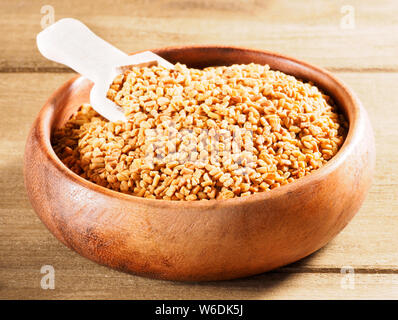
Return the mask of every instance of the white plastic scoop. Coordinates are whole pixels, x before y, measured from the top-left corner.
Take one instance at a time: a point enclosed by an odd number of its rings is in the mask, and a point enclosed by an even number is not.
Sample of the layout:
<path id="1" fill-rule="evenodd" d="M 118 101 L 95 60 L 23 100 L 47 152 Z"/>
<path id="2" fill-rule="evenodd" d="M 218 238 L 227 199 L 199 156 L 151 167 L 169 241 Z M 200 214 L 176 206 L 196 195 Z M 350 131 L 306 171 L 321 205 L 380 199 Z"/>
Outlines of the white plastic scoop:
<path id="1" fill-rule="evenodd" d="M 175 66 L 159 56 L 149 51 L 130 56 L 121 51 L 97 36 L 86 26 L 78 20 L 70 18 L 62 19 L 45 29 L 37 35 L 37 46 L 42 55 L 48 59 L 68 66 L 85 77 L 95 83 L 90 93 L 90 102 L 92 106 L 97 112 L 110 121 L 127 121 L 121 108 L 113 102 L 106 98 L 107 92 L 115 77 L 123 72 L 127 67 L 134 66 L 143 66 L 160 65 L 166 68 L 172 68 Z"/>

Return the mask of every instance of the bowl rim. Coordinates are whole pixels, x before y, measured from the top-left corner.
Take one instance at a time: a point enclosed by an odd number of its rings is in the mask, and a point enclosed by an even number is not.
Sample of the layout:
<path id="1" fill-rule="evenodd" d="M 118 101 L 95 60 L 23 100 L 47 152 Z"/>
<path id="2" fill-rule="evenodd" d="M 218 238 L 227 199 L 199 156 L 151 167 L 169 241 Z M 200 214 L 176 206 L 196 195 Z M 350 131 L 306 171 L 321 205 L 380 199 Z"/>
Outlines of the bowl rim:
<path id="1" fill-rule="evenodd" d="M 205 201 L 196 200 L 192 201 L 153 199 L 135 196 L 110 189 L 99 185 L 78 175 L 68 168 L 58 157 L 52 147 L 51 142 L 53 115 L 55 111 L 56 97 L 78 85 L 82 81 L 87 79 L 80 75 L 76 75 L 64 83 L 53 92 L 42 107 L 32 127 L 31 132 L 37 127 L 39 146 L 52 164 L 64 177 L 81 186 L 103 195 L 125 201 L 137 202 L 143 206 L 151 206 L 167 208 L 172 208 L 189 206 L 191 208 L 209 208 L 215 205 L 228 206 L 246 204 L 278 198 L 287 194 L 291 194 L 304 187 L 314 185 L 339 167 L 349 155 L 359 139 L 362 124 L 366 111 L 357 97 L 347 86 L 344 82 L 338 79 L 327 70 L 289 56 L 266 50 L 254 49 L 237 46 L 203 45 L 188 45 L 186 46 L 171 46 L 153 49 L 153 51 L 163 53 L 172 50 L 201 49 L 221 49 L 242 51 L 265 54 L 274 58 L 300 65 L 326 77 L 329 81 L 333 82 L 341 89 L 348 98 L 342 107 L 337 103 L 339 107 L 348 110 L 347 104 L 351 109 L 348 132 L 343 144 L 334 157 L 328 161 L 325 165 L 306 176 L 300 178 L 293 182 L 268 191 L 255 193 L 245 197 L 237 197 L 226 199 L 213 199 Z M 316 81 L 311 81 L 316 85 Z"/>

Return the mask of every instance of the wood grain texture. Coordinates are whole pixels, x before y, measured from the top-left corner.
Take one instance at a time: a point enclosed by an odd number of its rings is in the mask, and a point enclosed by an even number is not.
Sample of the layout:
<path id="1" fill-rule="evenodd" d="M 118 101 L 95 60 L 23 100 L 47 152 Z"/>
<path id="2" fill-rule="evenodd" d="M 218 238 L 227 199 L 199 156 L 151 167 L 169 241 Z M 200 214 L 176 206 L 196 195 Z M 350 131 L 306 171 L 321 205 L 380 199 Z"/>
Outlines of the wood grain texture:
<path id="1" fill-rule="evenodd" d="M 26 136 L 32 121 L 51 92 L 72 76 L 71 74 L 41 73 L 0 74 L 0 109 L 9 116 L 0 118 L 1 137 L 0 144 L 0 166 L 2 174 L 0 182 L 0 298 L 164 298 L 205 297 L 224 298 L 298 298 L 302 297 L 347 298 L 391 298 L 397 295 L 398 257 L 396 247 L 398 240 L 398 178 L 397 167 L 398 151 L 395 146 L 398 135 L 395 128 L 398 117 L 398 108 L 388 108 L 388 112 L 382 112 L 387 106 L 398 105 L 398 97 L 393 92 L 398 79 L 398 73 L 350 73 L 336 73 L 356 92 L 369 112 L 376 135 L 377 152 L 376 179 L 361 210 L 349 225 L 327 246 L 306 259 L 268 275 L 228 282 L 212 283 L 204 285 L 151 280 L 116 272 L 86 260 L 60 244 L 47 230 L 36 216 L 27 199 L 23 184 L 22 167 L 22 157 Z M 340 290 L 341 266 L 353 266 L 362 284 L 355 290 Z M 40 267 L 46 264 L 54 265 L 56 272 L 56 290 L 48 291 L 39 289 Z M 322 289 L 314 292 L 320 282 Z"/>
<path id="2" fill-rule="evenodd" d="M 49 3 L 54 7 L 56 20 L 66 17 L 73 17 L 81 20 L 96 33 L 122 50 L 129 52 L 165 46 L 199 44 L 237 45 L 270 50 L 286 54 L 334 70 L 398 70 L 398 7 L 394 0 L 372 1 L 353 0 L 348 2 L 355 8 L 355 29 L 342 29 L 339 24 L 344 15 L 341 11 L 342 6 L 347 4 L 345 0 L 309 1 L 270 0 L 266 1 L 251 0 L 235 1 L 224 0 L 188 1 L 171 0 L 163 1 L 158 0 L 124 1 L 84 1 L 76 0 L 68 1 L 56 0 Z M 2 1 L 0 3 L 0 24 L 2 47 L 0 58 L 0 71 L 54 71 L 66 70 L 65 67 L 45 60 L 38 52 L 35 45 L 35 36 L 41 29 L 40 23 L 43 15 L 39 11 L 46 2 L 38 1 Z"/>
<path id="3" fill-rule="evenodd" d="M 181 298 L 251 298 L 255 299 L 302 298 L 375 298 L 398 299 L 398 170 L 397 129 L 398 114 L 396 88 L 398 80 L 398 6 L 395 0 L 370 1 L 358 0 L 301 1 L 275 0 L 259 1 L 253 0 L 155 1 L 77 1 L 12 1 L 0 0 L 0 38 L 2 45 L 0 64 L 0 73 L 0 109 L 3 113 L 0 119 L 0 258 L 0 299 L 9 298 L 123 298 L 128 299 Z M 180 283 L 152 280 L 128 275 L 102 267 L 81 257 L 65 247 L 53 237 L 35 215 L 27 199 L 23 184 L 22 157 L 26 136 L 33 119 L 50 94 L 73 74 L 45 73 L 46 71 L 71 72 L 64 67 L 47 61 L 38 54 L 35 45 L 35 34 L 40 31 L 40 7 L 50 3 L 55 8 L 55 19 L 72 16 L 82 20 L 95 32 L 126 52 L 163 46 L 207 43 L 237 45 L 270 50 L 290 55 L 332 70 L 356 91 L 369 113 L 376 134 L 377 160 L 375 182 L 363 206 L 352 222 L 327 246 L 308 258 L 272 273 L 234 281 L 199 284 Z M 54 265 L 56 272 L 56 290 L 40 290 L 40 267 L 46 264 Z M 355 7 L 356 28 L 351 30 L 340 29 L 341 7 L 347 3 Z M 356 285 L 354 290 L 342 290 L 340 268 L 347 265 L 356 268 Z M 12 74 L 16 71 L 43 72 Z"/>
<path id="4" fill-rule="evenodd" d="M 306 273 L 302 274 L 273 272 L 245 279 L 224 282 L 190 283 L 170 282 L 129 276 L 100 266 L 92 266 L 90 261 L 89 266 L 85 263 L 77 263 L 71 268 L 55 265 L 56 275 L 55 290 L 39 290 L 40 278 L 37 272 L 38 265 L 32 268 L 25 268 L 24 273 L 0 271 L 0 276 L 3 281 L 13 285 L 13 290 L 7 290 L 7 298 L 19 299 L 30 297 L 37 299 L 160 299 L 312 299 L 398 299 L 398 274 L 354 274 L 355 286 L 351 289 L 341 285 L 345 275 L 333 273 Z M 94 275 L 89 272 L 95 271 Z"/>

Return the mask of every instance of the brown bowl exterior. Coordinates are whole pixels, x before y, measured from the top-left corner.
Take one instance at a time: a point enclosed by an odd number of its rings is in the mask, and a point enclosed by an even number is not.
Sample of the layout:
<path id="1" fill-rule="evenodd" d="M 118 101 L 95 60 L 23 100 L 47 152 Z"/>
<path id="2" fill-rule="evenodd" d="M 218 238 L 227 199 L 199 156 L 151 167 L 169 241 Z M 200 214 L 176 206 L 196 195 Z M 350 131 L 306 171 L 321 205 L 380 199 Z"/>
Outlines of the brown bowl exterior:
<path id="1" fill-rule="evenodd" d="M 372 129 L 366 112 L 359 101 L 347 87 L 328 72 L 300 61 L 270 52 L 242 48 L 211 46 L 161 48 L 153 51 L 170 61 L 184 63 L 192 67 L 238 63 L 256 63 L 265 64 L 304 80 L 310 80 L 332 96 L 349 119 L 350 127 L 347 138 L 341 150 L 326 166 L 304 178 L 266 193 L 260 193 L 248 197 L 219 200 L 184 202 L 146 199 L 123 194 L 98 186 L 76 175 L 63 165 L 52 149 L 50 143 L 51 130 L 65 122 L 81 103 L 88 102 L 91 83 L 80 77 L 73 78 L 53 93 L 40 112 L 29 134 L 26 146 L 24 164 L 25 184 L 32 206 L 42 221 L 55 236 L 66 245 L 80 254 L 103 265 L 136 274 L 163 279 L 196 281 L 229 279 L 261 273 L 290 263 L 309 255 L 323 246 L 342 230 L 359 209 L 370 186 L 375 162 L 375 149 Z"/>

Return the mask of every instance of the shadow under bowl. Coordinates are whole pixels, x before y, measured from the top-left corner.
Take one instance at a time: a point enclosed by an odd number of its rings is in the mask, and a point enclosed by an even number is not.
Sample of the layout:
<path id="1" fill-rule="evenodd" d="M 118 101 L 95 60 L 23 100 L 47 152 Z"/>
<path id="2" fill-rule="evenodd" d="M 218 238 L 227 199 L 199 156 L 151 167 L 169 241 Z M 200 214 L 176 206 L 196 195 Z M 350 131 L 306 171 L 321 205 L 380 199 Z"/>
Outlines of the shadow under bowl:
<path id="1" fill-rule="evenodd" d="M 279 70 L 303 80 L 312 82 L 332 97 L 349 121 L 349 132 L 341 150 L 325 166 L 310 175 L 271 191 L 234 199 L 185 202 L 147 199 L 124 194 L 99 186 L 80 177 L 67 168 L 58 158 L 51 147 L 50 138 L 52 130 L 63 125 L 81 104 L 89 102 L 89 93 L 92 83 L 81 77 L 71 79 L 53 93 L 40 112 L 33 125 L 28 137 L 25 151 L 24 166 L 25 184 L 32 206 L 47 228 L 64 244 L 89 259 L 116 269 L 155 278 L 196 281 L 229 279 L 261 273 L 297 261 L 322 247 L 342 230 L 359 209 L 370 186 L 375 164 L 375 149 L 372 129 L 366 111 L 352 92 L 340 81 L 327 71 L 289 57 L 265 51 L 233 47 L 206 46 L 159 48 L 153 51 L 173 63 L 178 62 L 198 68 L 214 65 L 246 64 L 250 63 L 269 64 L 272 69 Z"/>

